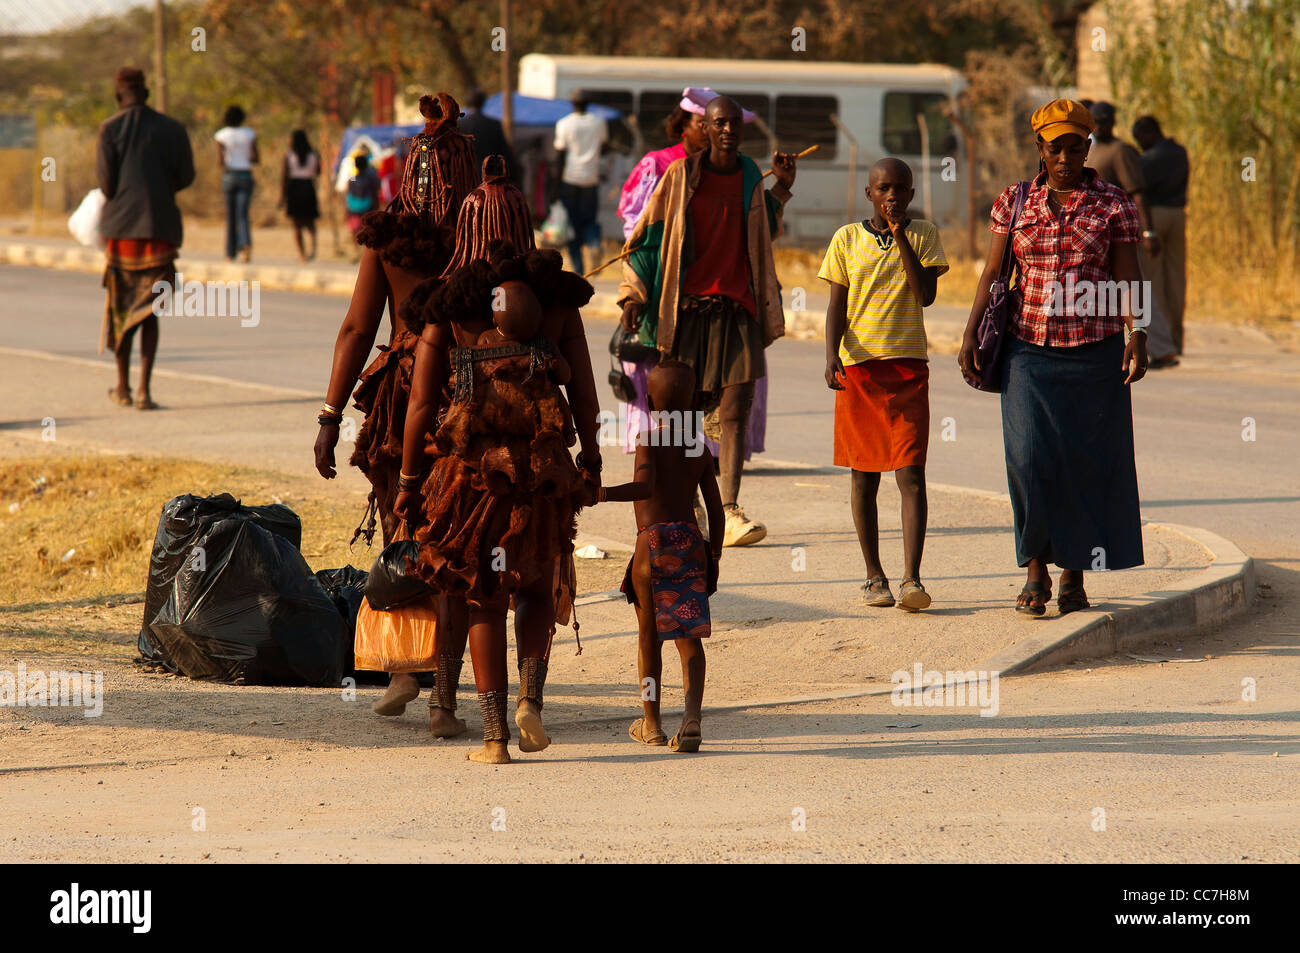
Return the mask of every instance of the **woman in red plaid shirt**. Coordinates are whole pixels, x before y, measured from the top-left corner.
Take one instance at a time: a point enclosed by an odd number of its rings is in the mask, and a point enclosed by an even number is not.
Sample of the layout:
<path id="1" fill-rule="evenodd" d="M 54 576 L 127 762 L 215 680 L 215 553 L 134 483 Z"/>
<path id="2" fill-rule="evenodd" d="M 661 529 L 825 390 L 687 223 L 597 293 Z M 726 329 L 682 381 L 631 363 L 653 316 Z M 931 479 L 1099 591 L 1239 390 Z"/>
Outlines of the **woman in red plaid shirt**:
<path id="1" fill-rule="evenodd" d="M 1136 252 L 1140 236 L 1137 210 L 1129 196 L 1085 167 L 1094 120 L 1082 103 L 1058 99 L 1039 108 L 1031 117 L 1041 164 L 1010 237 L 1023 305 L 1012 317 L 1001 355 L 1003 435 L 1019 565 L 1027 568 L 1027 581 L 1015 604 L 1018 612 L 1042 616 L 1051 597 L 1050 561 L 1062 569 L 1057 604 L 1062 614 L 1090 607 L 1084 589 L 1084 571 L 1130 568 L 1143 562 L 1129 385 L 1144 377 L 1148 364 L 1145 330 L 1134 326 L 1134 313 L 1144 314 L 1147 303 Z M 957 360 L 964 376 L 977 379 L 976 330 L 1007 243 L 1018 185 L 1004 190 L 991 213 L 992 242 Z"/>

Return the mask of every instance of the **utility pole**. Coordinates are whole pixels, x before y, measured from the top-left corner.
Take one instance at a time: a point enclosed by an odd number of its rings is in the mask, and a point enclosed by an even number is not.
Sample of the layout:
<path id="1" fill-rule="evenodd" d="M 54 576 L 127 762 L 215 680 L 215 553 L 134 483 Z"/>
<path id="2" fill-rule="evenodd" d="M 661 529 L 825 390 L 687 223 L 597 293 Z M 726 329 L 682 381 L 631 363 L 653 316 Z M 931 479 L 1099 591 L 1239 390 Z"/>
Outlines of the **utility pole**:
<path id="1" fill-rule="evenodd" d="M 154 0 L 154 31 L 155 35 L 154 54 L 154 79 L 151 85 L 155 100 L 155 108 L 160 112 L 167 112 L 167 85 L 164 54 L 165 50 L 164 0 Z"/>
<path id="2" fill-rule="evenodd" d="M 513 114 L 512 93 L 510 19 L 511 9 L 510 0 L 501 0 L 500 5 L 501 26 L 503 27 L 505 48 L 502 52 L 501 81 L 502 105 L 501 121 L 504 135 L 508 143 L 513 144 Z"/>

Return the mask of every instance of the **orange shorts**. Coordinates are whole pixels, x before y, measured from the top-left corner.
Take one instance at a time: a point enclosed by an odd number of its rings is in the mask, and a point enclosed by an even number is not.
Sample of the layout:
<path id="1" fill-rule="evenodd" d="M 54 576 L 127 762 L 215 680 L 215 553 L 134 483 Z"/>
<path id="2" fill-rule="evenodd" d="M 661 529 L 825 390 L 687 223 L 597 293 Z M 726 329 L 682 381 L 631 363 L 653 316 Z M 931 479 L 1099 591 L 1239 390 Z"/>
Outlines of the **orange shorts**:
<path id="1" fill-rule="evenodd" d="M 898 358 L 865 361 L 845 368 L 844 389 L 836 392 L 834 433 L 834 464 L 866 472 L 889 472 L 908 466 L 925 466 L 928 447 L 929 415 L 928 390 L 928 363 L 922 360 Z"/>

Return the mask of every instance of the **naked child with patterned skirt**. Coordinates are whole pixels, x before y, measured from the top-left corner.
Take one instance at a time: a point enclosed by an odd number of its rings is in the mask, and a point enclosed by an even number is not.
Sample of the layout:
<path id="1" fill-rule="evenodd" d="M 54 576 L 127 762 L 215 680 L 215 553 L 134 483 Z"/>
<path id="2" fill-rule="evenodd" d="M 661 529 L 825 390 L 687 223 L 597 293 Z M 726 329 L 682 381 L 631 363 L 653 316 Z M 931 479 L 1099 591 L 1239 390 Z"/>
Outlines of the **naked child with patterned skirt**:
<path id="1" fill-rule="evenodd" d="M 717 589 L 717 566 L 722 552 L 724 515 L 720 490 L 713 471 L 713 457 L 694 428 L 695 374 L 689 365 L 665 359 L 648 374 L 648 393 L 652 419 L 661 426 L 640 435 L 633 482 L 599 490 L 599 501 L 633 501 L 638 530 L 634 552 L 621 589 L 636 608 L 638 619 L 638 667 L 644 714 L 630 725 L 629 736 L 645 745 L 666 746 L 677 752 L 696 752 L 701 744 L 702 705 L 706 663 L 702 640 L 710 635 L 711 624 L 708 597 Z M 681 727 L 669 740 L 660 724 L 663 641 L 674 640 L 682 663 L 685 703 Z M 697 487 L 702 494 L 709 523 L 709 543 L 705 542 L 695 519 L 694 502 Z"/>

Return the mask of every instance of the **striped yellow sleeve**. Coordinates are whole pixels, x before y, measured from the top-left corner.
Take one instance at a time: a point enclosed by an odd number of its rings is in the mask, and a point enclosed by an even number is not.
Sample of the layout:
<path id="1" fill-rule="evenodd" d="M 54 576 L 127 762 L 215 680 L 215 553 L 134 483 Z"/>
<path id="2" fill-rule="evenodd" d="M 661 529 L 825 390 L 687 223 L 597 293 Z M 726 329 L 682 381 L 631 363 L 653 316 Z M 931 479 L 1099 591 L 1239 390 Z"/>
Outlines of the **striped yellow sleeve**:
<path id="1" fill-rule="evenodd" d="M 918 260 L 923 267 L 932 267 L 937 268 L 940 275 L 949 270 L 949 264 L 943 249 L 938 228 L 932 223 L 927 223 L 927 227 L 922 236 L 922 245 L 921 249 L 916 249 Z"/>
<path id="2" fill-rule="evenodd" d="M 843 229 L 839 229 L 833 236 L 818 274 L 818 278 L 826 281 L 848 287 L 850 283 L 846 267 L 843 237 Z"/>

